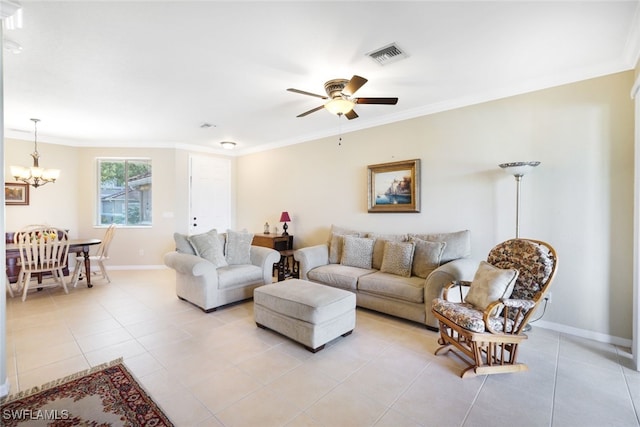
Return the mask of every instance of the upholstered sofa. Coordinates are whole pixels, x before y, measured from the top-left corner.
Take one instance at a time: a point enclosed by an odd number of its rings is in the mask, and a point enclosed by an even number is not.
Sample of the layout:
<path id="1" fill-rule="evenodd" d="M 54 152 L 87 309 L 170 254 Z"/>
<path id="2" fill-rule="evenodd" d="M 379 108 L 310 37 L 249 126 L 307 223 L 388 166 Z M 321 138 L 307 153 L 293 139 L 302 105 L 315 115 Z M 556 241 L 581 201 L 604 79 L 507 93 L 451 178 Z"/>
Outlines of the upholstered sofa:
<path id="1" fill-rule="evenodd" d="M 173 233 L 177 249 L 164 255 L 164 264 L 176 271 L 176 293 L 179 298 L 192 303 L 206 312 L 211 312 L 224 305 L 251 298 L 255 288 L 272 282 L 273 265 L 279 261 L 280 255 L 276 250 L 251 245 L 253 235 L 245 232 L 236 232 L 229 230 L 225 233 L 218 233 L 215 229 L 203 234 L 188 236 L 178 233 Z"/>
<path id="2" fill-rule="evenodd" d="M 357 306 L 370 309 L 424 324 L 431 329 L 438 329 L 438 323 L 431 311 L 431 304 L 434 298 L 441 297 L 444 286 L 453 281 L 463 280 L 471 281 L 478 267 L 478 261 L 470 259 L 470 232 L 466 230 L 449 233 L 425 234 L 410 233 L 400 234 L 384 234 L 358 231 L 332 226 L 330 238 L 327 243 L 299 249 L 294 252 L 294 257 L 299 263 L 300 278 L 314 282 L 351 291 L 356 294 Z"/>

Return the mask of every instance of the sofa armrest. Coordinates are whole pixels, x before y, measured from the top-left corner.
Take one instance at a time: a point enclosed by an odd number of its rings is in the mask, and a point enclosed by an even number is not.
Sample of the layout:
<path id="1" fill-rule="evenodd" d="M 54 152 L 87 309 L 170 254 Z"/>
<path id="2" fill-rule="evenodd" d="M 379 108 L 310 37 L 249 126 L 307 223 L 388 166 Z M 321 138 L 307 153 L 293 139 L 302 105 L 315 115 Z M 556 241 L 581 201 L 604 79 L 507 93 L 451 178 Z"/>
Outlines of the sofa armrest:
<path id="1" fill-rule="evenodd" d="M 268 284 L 272 282 L 273 269 L 273 265 L 279 262 L 281 254 L 277 251 L 266 247 L 254 246 L 252 245 L 250 249 L 250 258 L 252 264 L 261 268 L 263 272 L 263 279 L 265 284 Z"/>
<path id="2" fill-rule="evenodd" d="M 212 275 L 217 277 L 216 268 L 214 264 L 198 256 L 189 254 L 174 252 L 165 253 L 164 260 L 165 265 L 173 269 L 178 273 L 196 276 Z"/>
<path id="3" fill-rule="evenodd" d="M 312 246 L 295 250 L 294 253 L 294 259 L 299 262 L 300 279 L 306 280 L 308 271 L 320 266 L 329 264 L 329 253 L 327 244 L 319 244 L 321 245 Z"/>
<path id="4" fill-rule="evenodd" d="M 472 281 L 480 262 L 477 260 L 466 258 L 460 258 L 447 263 L 440 266 L 431 273 L 426 279 L 424 291 L 424 296 L 426 315 L 426 325 L 432 328 L 438 328 L 438 323 L 431 311 L 431 303 L 433 299 L 442 297 L 444 287 L 451 282 L 458 281 Z"/>

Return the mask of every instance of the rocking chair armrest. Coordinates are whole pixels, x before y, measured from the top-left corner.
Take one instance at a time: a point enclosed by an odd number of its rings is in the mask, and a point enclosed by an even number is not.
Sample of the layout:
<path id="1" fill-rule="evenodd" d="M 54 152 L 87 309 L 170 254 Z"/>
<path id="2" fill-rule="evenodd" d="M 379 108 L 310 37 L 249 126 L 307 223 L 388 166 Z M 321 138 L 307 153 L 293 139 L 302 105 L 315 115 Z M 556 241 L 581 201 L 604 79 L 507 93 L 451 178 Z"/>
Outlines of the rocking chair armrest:
<path id="1" fill-rule="evenodd" d="M 494 334 L 519 334 L 521 329 L 524 327 L 523 321 L 529 311 L 534 308 L 536 304 L 534 301 L 522 299 L 500 299 L 502 300 L 491 302 L 483 312 L 483 320 L 485 324 L 485 328 L 490 332 Z M 515 322 L 508 316 L 508 309 L 515 309 L 518 313 Z M 491 323 L 490 318 L 502 318 L 501 321 Z M 498 326 L 502 329 L 496 329 L 495 326 Z"/>
<path id="2" fill-rule="evenodd" d="M 451 290 L 457 287 L 460 293 L 460 301 L 463 301 L 464 299 L 462 292 L 463 287 L 470 287 L 471 283 L 470 281 L 453 281 L 443 287 L 443 294 L 442 298 L 445 300 L 448 300 L 448 296 L 449 290 Z"/>

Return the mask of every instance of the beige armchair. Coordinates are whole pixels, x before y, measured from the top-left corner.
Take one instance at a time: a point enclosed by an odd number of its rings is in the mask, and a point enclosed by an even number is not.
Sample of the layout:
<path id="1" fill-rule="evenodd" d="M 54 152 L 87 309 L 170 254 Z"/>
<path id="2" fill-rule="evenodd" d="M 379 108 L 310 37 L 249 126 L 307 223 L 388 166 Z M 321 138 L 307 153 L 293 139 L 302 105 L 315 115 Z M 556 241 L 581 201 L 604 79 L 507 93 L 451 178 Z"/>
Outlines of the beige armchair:
<path id="1" fill-rule="evenodd" d="M 272 249 L 250 245 L 251 241 L 246 234 L 232 232 L 231 241 L 235 242 L 237 236 L 245 236 L 246 257 L 233 252 L 233 243 L 229 242 L 229 233 L 217 233 L 213 231 L 196 236 L 174 235 L 177 250 L 166 254 L 164 258 L 164 264 L 176 271 L 176 293 L 178 297 L 199 307 L 206 312 L 214 311 L 219 307 L 253 297 L 253 291 L 256 287 L 271 283 L 273 266 L 280 258 L 280 253 Z"/>

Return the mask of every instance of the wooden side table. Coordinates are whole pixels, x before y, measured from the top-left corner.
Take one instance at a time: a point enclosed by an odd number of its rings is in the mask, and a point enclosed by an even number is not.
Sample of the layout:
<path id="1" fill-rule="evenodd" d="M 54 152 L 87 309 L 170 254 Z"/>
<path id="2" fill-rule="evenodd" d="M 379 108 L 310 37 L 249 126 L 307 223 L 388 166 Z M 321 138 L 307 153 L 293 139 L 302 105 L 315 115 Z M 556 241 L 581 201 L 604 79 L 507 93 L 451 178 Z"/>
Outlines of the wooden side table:
<path id="1" fill-rule="evenodd" d="M 293 235 L 287 235 L 283 236 L 278 234 L 255 234 L 251 245 L 266 247 L 280 251 L 289 250 L 293 249 Z"/>
<path id="2" fill-rule="evenodd" d="M 299 278 L 299 265 L 293 256 L 293 235 L 266 234 L 263 233 L 259 234 L 255 234 L 252 243 L 252 245 L 266 247 L 279 251 L 281 255 L 279 262 L 273 265 L 273 270 L 275 275 L 277 270 L 278 281 L 282 281 L 291 278 Z"/>

